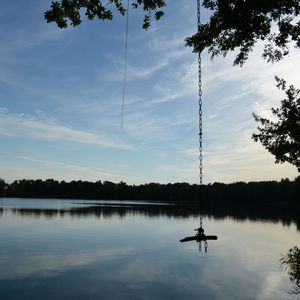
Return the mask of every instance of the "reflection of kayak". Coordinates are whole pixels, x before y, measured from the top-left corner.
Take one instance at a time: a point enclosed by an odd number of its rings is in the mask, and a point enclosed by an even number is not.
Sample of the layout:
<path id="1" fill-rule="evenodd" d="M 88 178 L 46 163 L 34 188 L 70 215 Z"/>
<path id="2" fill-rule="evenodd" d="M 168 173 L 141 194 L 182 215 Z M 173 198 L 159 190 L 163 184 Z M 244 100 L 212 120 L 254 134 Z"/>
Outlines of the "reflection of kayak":
<path id="1" fill-rule="evenodd" d="M 203 235 L 197 235 L 189 237 L 187 237 L 183 239 L 180 240 L 180 242 L 183 242 L 195 240 L 200 241 L 213 240 L 217 240 L 217 236 L 211 235 L 207 235 L 201 234 Z"/>

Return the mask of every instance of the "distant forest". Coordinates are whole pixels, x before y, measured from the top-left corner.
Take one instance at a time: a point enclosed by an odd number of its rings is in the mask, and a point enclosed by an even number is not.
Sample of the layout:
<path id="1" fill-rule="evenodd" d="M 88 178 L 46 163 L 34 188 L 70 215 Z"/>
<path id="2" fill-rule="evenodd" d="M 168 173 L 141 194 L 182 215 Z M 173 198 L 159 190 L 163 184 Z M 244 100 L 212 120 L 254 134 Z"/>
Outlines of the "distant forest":
<path id="1" fill-rule="evenodd" d="M 40 198 L 77 199 L 118 200 L 140 200 L 184 203 L 189 204 L 205 204 L 206 208 L 217 206 L 225 207 L 235 205 L 268 204 L 277 205 L 300 206 L 300 175 L 293 181 L 284 178 L 279 182 L 275 181 L 253 182 L 238 182 L 229 184 L 221 183 L 216 183 L 204 185 L 181 183 L 173 183 L 165 184 L 153 183 L 138 185 L 129 185 L 123 182 L 115 183 L 108 181 L 101 182 L 75 181 L 70 182 L 58 181 L 52 179 L 42 180 L 17 180 L 9 184 L 0 178 L 0 197 Z"/>

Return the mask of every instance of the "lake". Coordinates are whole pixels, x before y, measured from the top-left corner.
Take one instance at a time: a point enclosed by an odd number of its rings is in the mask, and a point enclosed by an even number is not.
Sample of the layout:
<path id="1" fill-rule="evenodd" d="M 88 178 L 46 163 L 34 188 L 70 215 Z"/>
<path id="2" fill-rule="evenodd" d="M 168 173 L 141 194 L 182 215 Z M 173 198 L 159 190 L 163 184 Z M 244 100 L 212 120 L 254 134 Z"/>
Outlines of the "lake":
<path id="1" fill-rule="evenodd" d="M 65 200 L 53 199 L 18 199 L 0 198 L 0 299 L 202 299 L 288 299 L 291 286 L 289 278 L 282 270 L 279 259 L 292 247 L 300 244 L 299 224 L 285 212 L 285 218 L 262 216 L 257 217 L 207 213 L 202 213 L 203 227 L 207 235 L 217 235 L 219 239 L 208 241 L 206 252 L 204 243 L 193 241 L 182 243 L 178 240 L 194 234 L 200 220 L 199 209 L 195 207 L 186 207 L 160 203 L 120 201 Z"/>

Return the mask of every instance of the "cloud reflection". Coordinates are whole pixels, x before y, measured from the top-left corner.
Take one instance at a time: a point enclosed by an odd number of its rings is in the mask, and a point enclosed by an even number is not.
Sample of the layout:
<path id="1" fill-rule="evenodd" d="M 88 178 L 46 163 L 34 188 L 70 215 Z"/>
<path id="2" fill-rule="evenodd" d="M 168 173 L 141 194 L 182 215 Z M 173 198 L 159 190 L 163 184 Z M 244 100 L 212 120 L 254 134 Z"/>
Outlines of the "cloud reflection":
<path id="1" fill-rule="evenodd" d="M 133 249 L 129 247 L 114 249 L 106 249 L 91 251 L 80 251 L 75 253 L 59 254 L 42 253 L 42 254 L 31 255 L 23 257 L 21 262 L 18 257 L 6 255 L 4 256 L 0 256 L 1 269 L 0 280 L 11 279 L 18 279 L 35 275 L 41 277 L 54 276 L 61 272 L 78 267 L 83 267 L 95 263 L 102 263 L 114 260 L 119 256 L 128 255 L 132 253 Z"/>

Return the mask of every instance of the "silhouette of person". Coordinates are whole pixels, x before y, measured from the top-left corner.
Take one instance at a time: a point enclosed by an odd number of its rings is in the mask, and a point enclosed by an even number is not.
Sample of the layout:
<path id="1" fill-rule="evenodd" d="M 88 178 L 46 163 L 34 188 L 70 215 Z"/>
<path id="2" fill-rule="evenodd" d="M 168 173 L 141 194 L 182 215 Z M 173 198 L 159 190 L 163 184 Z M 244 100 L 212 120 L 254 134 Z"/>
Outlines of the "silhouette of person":
<path id="1" fill-rule="evenodd" d="M 198 235 L 202 236 L 203 234 L 204 236 L 204 229 L 201 227 L 200 227 L 196 230 L 198 231 Z"/>

